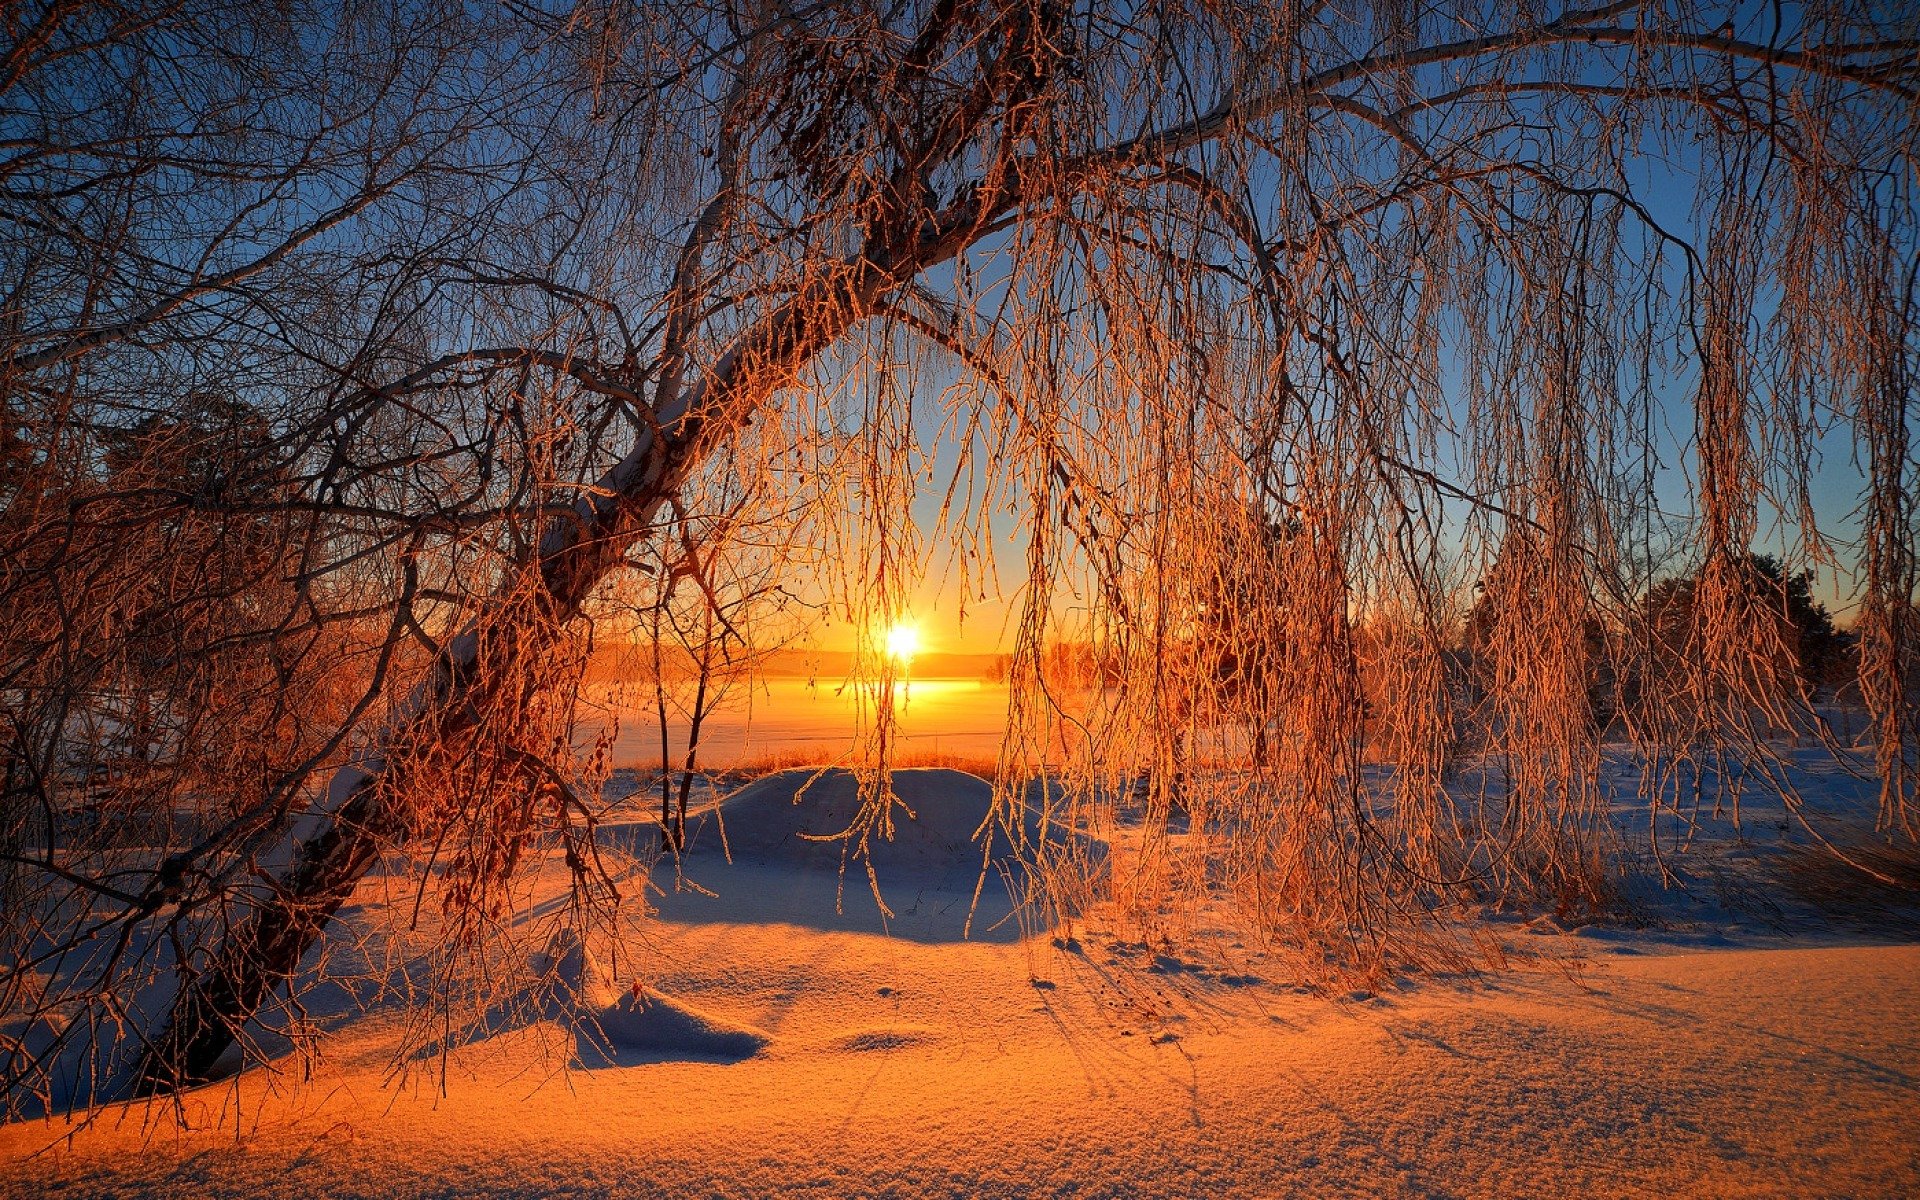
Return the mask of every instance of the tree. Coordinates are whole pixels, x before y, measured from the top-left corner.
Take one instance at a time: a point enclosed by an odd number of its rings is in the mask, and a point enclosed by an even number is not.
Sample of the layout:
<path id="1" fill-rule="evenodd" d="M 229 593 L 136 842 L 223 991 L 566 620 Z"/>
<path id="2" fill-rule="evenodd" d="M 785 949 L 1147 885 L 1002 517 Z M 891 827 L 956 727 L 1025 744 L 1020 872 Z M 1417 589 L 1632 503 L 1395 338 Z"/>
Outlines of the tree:
<path id="1" fill-rule="evenodd" d="M 1774 555 L 1749 554 L 1742 565 L 1745 583 L 1757 602 L 1781 622 L 1782 632 L 1776 639 L 1786 659 L 1779 666 L 1792 675 L 1798 686 L 1811 689 L 1832 683 L 1839 662 L 1842 646 L 1830 613 L 1812 595 L 1812 571 L 1787 572 Z M 1667 662 L 1685 661 L 1685 652 L 1699 618 L 1697 597 L 1701 584 L 1700 572 L 1662 580 L 1649 590 L 1643 602 L 1644 622 L 1661 658 Z"/>
<path id="2" fill-rule="evenodd" d="M 1298 519 L 1272 518 L 1256 511 L 1237 526 L 1228 526 L 1211 578 L 1203 580 L 1197 623 L 1207 665 L 1202 677 L 1225 693 L 1228 711 L 1248 717 L 1251 728 L 1251 761 L 1257 765 L 1268 762 L 1273 699 L 1280 686 L 1279 675 L 1286 656 L 1275 619 L 1285 605 L 1273 592 L 1276 582 L 1286 576 L 1284 558 L 1290 541 L 1300 533 Z"/>
<path id="3" fill-rule="evenodd" d="M 9 1106 L 111 1092 L 133 1073 L 127 1051 L 157 1030 L 128 1024 L 127 1004 L 173 979 L 183 995 L 288 856 L 278 848 L 315 801 L 315 782 L 361 754 L 386 714 L 427 665 L 464 588 L 491 589 L 489 561 L 539 505 L 551 429 L 527 372 L 479 371 L 425 397 L 407 383 L 444 321 L 480 331 L 433 301 L 474 273 L 509 275 L 527 211 L 514 205 L 542 180 L 513 179 L 510 148 L 528 143 L 512 114 L 551 65 L 516 58 L 515 21 L 481 25 L 396 11 L 192 2 L 151 11 L 65 2 L 8 9 L 0 165 L 0 267 L 8 294 L 0 329 L 0 402 L 10 442 L 5 514 L 0 517 L 0 695 L 9 899 L 0 1010 L 30 1018 L 30 1037 L 0 1047 Z M 444 835 L 462 808 L 423 799 L 423 823 Z M 482 762 L 514 760 L 516 720 Z M 479 838 L 469 863 L 507 864 Z M 507 169 L 484 187 L 469 183 L 488 162 Z"/>
<path id="4" fill-rule="evenodd" d="M 1569 702 L 1582 632 L 1622 572 L 1623 541 L 1652 499 L 1631 484 L 1660 454 L 1653 352 L 1676 345 L 1699 382 L 1701 488 L 1722 546 L 1756 504 L 1755 424 L 1793 440 L 1846 412 L 1869 454 L 1871 601 L 1889 613 L 1915 562 L 1900 397 L 1914 366 L 1914 69 L 1910 20 L 1835 7 L 1698 12 L 1633 1 L 1506 14 L 1471 5 L 1113 7 L 1042 0 L 921 0 L 917 3 L 614 5 L 424 13 L 407 6 L 292 11 L 277 23 L 207 2 L 148 20 L 57 2 L 10 13 L 5 163 L 6 409 L 36 456 L 73 463 L 140 408 L 205 391 L 244 397 L 266 413 L 306 535 L 293 609 L 384 625 L 363 692 L 321 751 L 279 764 L 228 832 L 174 846 L 102 894 L 140 972 L 174 979 L 167 1016 L 139 1030 L 138 1079 L 155 1088 L 199 1079 L 298 966 L 381 855 L 464 833 L 450 912 L 498 894 L 536 832 L 571 825 L 567 651 L 631 555 L 706 471 L 766 469 L 794 444 L 814 450 L 812 503 L 860 506 L 875 530 L 860 578 L 893 596 L 911 461 L 896 436 L 930 395 L 1027 514 L 1030 582 L 1021 654 L 1037 657 L 1054 584 L 1088 577 L 1133 681 L 1150 679 L 1224 513 L 1288 510 L 1302 523 L 1281 584 L 1283 785 L 1222 800 L 1233 857 L 1263 919 L 1364 972 L 1384 969 L 1419 879 L 1400 867 L 1440 826 L 1382 821 L 1367 801 L 1354 619 L 1384 597 L 1409 600 L 1433 645 L 1458 567 L 1500 559 L 1541 602 L 1497 688 L 1513 713 L 1510 760 L 1533 763 L 1513 803 L 1529 814 L 1562 881 L 1596 870 L 1588 846 L 1552 851 L 1592 815 L 1590 713 Z M 1694 216 L 1664 212 L 1637 163 L 1655 140 L 1690 146 Z M 1114 715 L 1119 745 L 1167 747 L 1143 686 Z M 1907 820 L 1903 719 L 1886 718 L 1888 812 Z M 97 886 L 46 845 L 13 855 L 51 888 Z M 80 567 L 61 551 L 27 573 L 60 582 Z M 1912 645 L 1891 621 L 1871 662 Z M 1877 712 L 1905 713 L 1905 700 L 1877 684 Z"/>
<path id="5" fill-rule="evenodd" d="M 777 582 L 781 566 L 792 566 L 791 559 L 758 542 L 770 531 L 738 528 L 743 515 L 756 509 L 747 495 L 723 494 L 708 498 L 697 517 L 677 503 L 668 530 L 637 549 L 649 553 L 641 565 L 650 581 L 635 600 L 635 632 L 645 652 L 635 649 L 658 723 L 662 847 L 677 855 L 686 847 L 688 805 L 699 758 L 703 727 L 737 686 L 753 687 L 758 662 L 779 646 L 791 623 L 792 595 Z M 685 729 L 688 747 L 677 765 L 670 754 L 671 727 L 676 718 Z M 792 527 L 780 526 L 770 536 L 790 536 Z"/>

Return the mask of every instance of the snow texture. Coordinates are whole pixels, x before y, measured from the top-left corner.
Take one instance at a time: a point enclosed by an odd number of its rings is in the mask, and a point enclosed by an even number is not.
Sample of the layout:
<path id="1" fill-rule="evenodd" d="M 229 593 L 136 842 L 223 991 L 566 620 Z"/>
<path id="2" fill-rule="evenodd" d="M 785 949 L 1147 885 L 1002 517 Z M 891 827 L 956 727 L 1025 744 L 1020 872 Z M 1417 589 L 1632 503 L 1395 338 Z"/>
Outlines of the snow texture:
<path id="1" fill-rule="evenodd" d="M 669 998 L 637 982 L 625 990 L 618 987 L 574 929 L 556 931 L 546 950 L 530 964 L 552 990 L 556 1018 L 572 1029 L 576 1037 L 575 1062 L 582 1065 L 628 1065 L 645 1060 L 698 1059 L 730 1061 L 751 1057 L 771 1040 L 759 1030 L 725 1020 Z"/>
<path id="2" fill-rule="evenodd" d="M 793 804 L 805 775 L 763 781 L 723 805 L 733 862 L 719 852 L 713 813 L 679 869 L 713 896 L 676 886 L 670 862 L 654 875 L 663 893 L 637 976 L 616 978 L 567 930 L 525 965 L 530 987 L 546 989 L 535 1020 L 503 1023 L 403 1077 L 391 1070 L 404 1013 L 377 1008 L 337 1021 L 311 1076 L 257 1067 L 189 1095 L 179 1110 L 157 1104 L 109 1110 L 84 1128 L 56 1119 L 0 1127 L 0 1194 L 11 1196 L 650 1197 L 1913 1196 L 1920 1188 L 1920 927 L 1906 898 L 1843 914 L 1786 885 L 1809 842 L 1787 813 L 1750 795 L 1739 826 L 1708 808 L 1672 829 L 1621 790 L 1622 838 L 1654 825 L 1678 888 L 1634 882 L 1636 921 L 1568 928 L 1550 919 L 1483 913 L 1473 927 L 1506 948 L 1511 968 L 1474 977 L 1412 977 L 1377 994 L 1313 995 L 1287 964 L 1204 911 L 1173 939 L 1148 941 L 1097 914 L 1076 928 L 960 937 L 982 853 L 971 837 L 986 800 L 979 780 L 919 771 L 896 785 L 918 818 L 875 855 L 892 931 L 853 872 L 838 890 L 839 849 L 794 834 L 839 832 L 850 785 L 825 778 Z M 1830 832 L 1871 811 L 1861 784 L 1808 758 L 1801 766 L 1814 817 Z"/>

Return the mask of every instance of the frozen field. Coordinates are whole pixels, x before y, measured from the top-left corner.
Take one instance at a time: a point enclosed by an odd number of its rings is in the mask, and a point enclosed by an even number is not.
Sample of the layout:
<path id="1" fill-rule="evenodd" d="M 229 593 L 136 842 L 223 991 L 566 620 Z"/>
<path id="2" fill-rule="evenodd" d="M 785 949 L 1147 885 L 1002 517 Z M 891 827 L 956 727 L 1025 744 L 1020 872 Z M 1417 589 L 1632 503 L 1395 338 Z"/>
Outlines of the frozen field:
<path id="1" fill-rule="evenodd" d="M 729 688 L 705 723 L 701 738 L 700 763 L 722 768 L 768 756 L 818 755 L 823 762 L 845 754 L 859 720 L 860 689 L 843 681 L 812 682 L 792 677 L 773 677 Z M 940 753 L 992 759 L 1004 740 L 1009 697 L 1007 684 L 973 679 L 927 678 L 903 685 L 897 710 L 899 746 L 906 753 Z M 615 764 L 658 764 L 660 749 L 658 720 L 645 695 L 607 693 L 593 697 L 609 711 L 600 719 L 618 721 L 612 754 Z M 676 714 L 669 731 L 670 752 L 676 765 L 686 753 L 687 723 Z M 603 725 L 583 724 L 583 737 L 591 738 Z"/>
<path id="2" fill-rule="evenodd" d="M 1509 949 L 1509 967 L 1472 976 L 1410 978 L 1377 994 L 1316 995 L 1299 985 L 1285 955 L 1267 955 L 1205 912 L 1180 941 L 1147 945 L 1101 917 L 1023 937 L 997 871 L 971 906 L 982 854 L 967 838 L 987 802 L 985 785 L 955 772 L 902 772 L 897 787 L 918 815 L 875 860 L 894 920 L 883 924 L 857 867 L 840 884 L 837 851 L 800 834 L 834 831 L 851 789 L 829 776 L 798 810 L 788 802 L 804 774 L 773 776 L 727 802 L 732 863 L 718 853 L 711 821 L 699 829 L 678 892 L 667 868 L 643 945 L 614 967 L 559 944 L 525 970 L 559 985 L 549 999 L 395 1073 L 402 1012 L 381 1004 L 335 1021 L 310 1078 L 256 1069 L 188 1097 L 185 1129 L 163 1108 L 110 1109 L 87 1128 L 32 1121 L 0 1129 L 0 1189 L 13 1196 L 1246 1196 L 1913 1196 L 1920 1188 L 1920 921 L 1909 893 L 1830 870 L 1795 821 L 1751 796 L 1739 829 L 1708 811 L 1661 834 L 1676 887 L 1629 880 L 1636 919 L 1587 928 L 1488 913 L 1471 919 Z M 1797 769 L 1818 827 L 1855 844 L 1872 839 L 1864 786 L 1809 752 Z M 1644 840 L 1645 816 L 1622 794 L 1622 836 Z M 649 836 L 640 822 L 611 838 Z"/>

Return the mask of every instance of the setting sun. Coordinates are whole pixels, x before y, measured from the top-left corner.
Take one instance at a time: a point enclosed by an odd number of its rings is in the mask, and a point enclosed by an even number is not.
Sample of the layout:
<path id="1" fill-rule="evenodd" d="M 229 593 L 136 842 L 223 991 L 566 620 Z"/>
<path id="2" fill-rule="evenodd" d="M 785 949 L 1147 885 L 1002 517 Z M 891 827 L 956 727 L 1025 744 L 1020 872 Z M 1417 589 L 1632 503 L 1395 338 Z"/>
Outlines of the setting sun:
<path id="1" fill-rule="evenodd" d="M 885 637 L 885 651 L 888 656 L 902 665 L 909 665 L 919 649 L 919 635 L 916 626 L 909 622 L 901 622 L 889 629 Z"/>

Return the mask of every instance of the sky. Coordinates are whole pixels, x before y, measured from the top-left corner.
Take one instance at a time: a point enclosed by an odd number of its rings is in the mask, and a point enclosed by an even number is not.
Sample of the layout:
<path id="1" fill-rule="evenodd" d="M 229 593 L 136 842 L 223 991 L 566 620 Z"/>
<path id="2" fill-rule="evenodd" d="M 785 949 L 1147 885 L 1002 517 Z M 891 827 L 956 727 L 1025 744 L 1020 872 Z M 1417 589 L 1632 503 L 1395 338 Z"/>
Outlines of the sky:
<path id="1" fill-rule="evenodd" d="M 1022 520 L 1012 510 L 1022 498 L 1010 493 L 992 513 L 990 535 L 993 563 L 985 588 L 964 586 L 953 566 L 954 544 L 936 535 L 942 495 L 962 456 L 950 430 L 943 424 L 938 395 L 954 368 L 931 370 L 914 399 L 916 433 L 929 468 L 910 507 L 927 551 L 923 578 L 908 607 L 926 652 L 991 653 L 1009 649 L 1026 569 L 1027 540 Z M 1836 418 L 1808 447 L 1768 445 L 1765 432 L 1755 427 L 1756 451 L 1773 463 L 1770 482 L 1778 484 L 1805 459 L 1813 517 L 1820 534 L 1832 543 L 1838 563 L 1807 559 L 1787 494 L 1782 511 L 1763 488 L 1754 550 L 1782 557 L 1792 568 L 1814 571 L 1814 594 L 1844 623 L 1855 609 L 1854 542 L 1860 534 L 1859 507 L 1865 480 L 1850 426 Z M 1689 568 L 1687 527 L 1696 513 L 1693 395 L 1698 379 L 1688 354 L 1668 374 L 1652 383 L 1658 402 L 1655 467 L 1651 474 L 1650 509 L 1682 535 L 1673 570 Z M 1641 155 L 1627 163 L 1627 187 L 1660 226 L 1697 246 L 1704 245 L 1698 151 L 1684 137 L 1646 132 Z M 815 644 L 830 650 L 851 649 L 858 634 L 842 621 L 818 629 Z M 1678 253 L 1667 252 L 1664 282 L 1674 296 L 1686 294 Z M 1765 322 L 1778 298 L 1762 294 L 1755 320 Z M 944 274 L 927 281 L 934 291 L 943 293 L 949 280 Z M 1755 8 L 1751 17 L 1762 25 L 1778 17 Z M 987 260 L 1001 247 L 984 245 L 978 256 Z M 1681 349 L 1690 349 L 1683 332 L 1676 335 Z"/>

